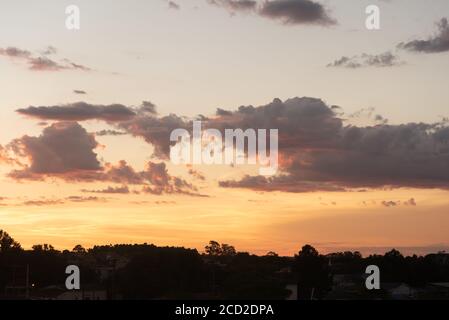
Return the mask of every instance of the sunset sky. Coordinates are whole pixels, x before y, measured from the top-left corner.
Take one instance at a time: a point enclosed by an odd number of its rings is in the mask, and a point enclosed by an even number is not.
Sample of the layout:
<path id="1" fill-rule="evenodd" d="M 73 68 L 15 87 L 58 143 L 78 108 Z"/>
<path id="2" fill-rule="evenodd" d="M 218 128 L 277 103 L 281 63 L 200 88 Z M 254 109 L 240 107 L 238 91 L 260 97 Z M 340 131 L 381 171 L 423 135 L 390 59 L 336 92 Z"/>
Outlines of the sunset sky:
<path id="1" fill-rule="evenodd" d="M 382 253 L 394 247 L 408 254 L 449 250 L 449 93 L 447 80 L 449 68 L 449 2 L 445 0 L 422 1 L 418 0 L 275 0 L 267 1 L 237 0 L 94 0 L 53 0 L 31 1 L 18 0 L 0 2 L 0 229 L 5 230 L 26 248 L 38 243 L 49 243 L 60 249 L 72 249 L 77 243 L 87 247 L 97 244 L 138 243 L 192 247 L 202 250 L 209 240 L 232 244 L 238 250 L 261 254 L 271 251 L 291 256 L 306 242 L 325 252 L 357 249 L 363 253 Z M 258 176 L 258 166 L 200 165 L 173 165 L 168 157 L 170 132 L 177 128 L 192 128 L 192 120 L 201 117 L 209 128 L 279 129 L 279 171 L 277 177 Z M 380 7 L 381 30 L 367 30 L 365 8 L 372 3 Z M 69 4 L 80 7 L 81 30 L 67 30 L 65 9 Z"/>

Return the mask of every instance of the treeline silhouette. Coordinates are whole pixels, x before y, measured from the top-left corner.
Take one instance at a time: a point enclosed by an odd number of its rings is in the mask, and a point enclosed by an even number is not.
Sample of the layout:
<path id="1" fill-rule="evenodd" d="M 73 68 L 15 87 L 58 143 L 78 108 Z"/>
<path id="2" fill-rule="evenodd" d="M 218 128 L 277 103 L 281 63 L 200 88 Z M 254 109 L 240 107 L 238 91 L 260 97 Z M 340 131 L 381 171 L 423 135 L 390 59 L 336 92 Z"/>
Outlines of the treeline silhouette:
<path id="1" fill-rule="evenodd" d="M 34 245 L 31 250 L 25 250 L 5 232 L 0 230 L 0 297 L 7 294 L 9 288 L 19 287 L 30 283 L 31 296 L 43 288 L 57 285 L 63 287 L 66 279 L 65 269 L 70 263 L 80 267 L 82 285 L 93 285 L 100 286 L 106 290 L 110 299 L 279 299 L 285 299 L 291 294 L 286 285 L 298 285 L 298 299 L 323 299 L 332 288 L 333 276 L 337 274 L 364 274 L 366 266 L 376 264 L 381 270 L 382 282 L 403 282 L 413 286 L 424 286 L 430 282 L 449 282 L 449 269 L 447 263 L 439 261 L 442 254 L 404 257 L 398 250 L 392 250 L 383 255 L 371 255 L 365 258 L 358 252 L 343 252 L 323 255 L 310 245 L 306 245 L 293 257 L 282 257 L 272 251 L 262 256 L 237 251 L 233 246 L 212 241 L 205 247 L 205 252 L 200 254 L 197 250 L 175 247 L 159 247 L 149 244 L 128 244 L 95 246 L 87 250 L 80 245 L 75 246 L 72 250 L 59 251 L 49 244 Z M 371 294 L 366 291 L 366 298 Z"/>

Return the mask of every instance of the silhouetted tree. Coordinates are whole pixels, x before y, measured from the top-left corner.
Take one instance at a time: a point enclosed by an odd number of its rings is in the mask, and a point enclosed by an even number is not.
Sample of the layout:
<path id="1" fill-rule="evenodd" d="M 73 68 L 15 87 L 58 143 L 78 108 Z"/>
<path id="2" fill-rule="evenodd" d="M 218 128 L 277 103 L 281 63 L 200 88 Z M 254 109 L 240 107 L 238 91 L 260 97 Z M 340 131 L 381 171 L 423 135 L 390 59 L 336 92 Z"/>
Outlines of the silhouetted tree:
<path id="1" fill-rule="evenodd" d="M 278 254 L 276 252 L 270 251 L 266 254 L 266 256 L 273 257 L 278 257 Z"/>
<path id="2" fill-rule="evenodd" d="M 50 244 L 35 244 L 37 245 L 33 245 L 32 248 L 35 251 L 55 251 L 54 247 Z"/>
<path id="3" fill-rule="evenodd" d="M 142 248 L 141 252 L 135 255 L 127 265 L 119 271 L 117 276 L 119 288 L 126 299 L 143 299 L 166 298 L 190 298 L 197 292 L 201 292 L 206 287 L 205 268 L 201 257 L 196 250 L 180 248 L 166 248 L 148 247 Z"/>
<path id="4" fill-rule="evenodd" d="M 236 255 L 236 250 L 233 245 L 225 244 L 220 244 L 219 242 L 211 240 L 209 243 L 209 245 L 205 246 L 205 251 L 208 255 L 217 257 L 218 256 L 231 257 Z"/>
<path id="5" fill-rule="evenodd" d="M 213 256 L 220 256 L 222 253 L 222 249 L 219 243 L 216 241 L 211 240 L 208 245 L 205 246 L 205 251 L 208 255 Z"/>
<path id="6" fill-rule="evenodd" d="M 0 229 L 0 253 L 3 253 L 12 249 L 21 249 L 21 248 L 20 244 L 13 239 L 7 232 Z"/>
<path id="7" fill-rule="evenodd" d="M 236 255 L 236 251 L 234 247 L 230 245 L 226 244 L 222 244 L 221 249 L 221 254 L 224 256 L 234 256 Z"/>
<path id="8" fill-rule="evenodd" d="M 298 280 L 298 299 L 318 299 L 323 297 L 327 290 L 329 290 L 331 283 L 330 272 L 327 258 L 323 256 L 319 255 L 318 251 L 313 247 L 309 245 L 304 245 L 295 258 L 294 268 L 297 274 Z"/>
<path id="9" fill-rule="evenodd" d="M 86 252 L 85 248 L 81 245 L 80 246 L 79 244 L 75 246 L 72 250 L 73 252 L 78 253 L 84 253 Z"/>

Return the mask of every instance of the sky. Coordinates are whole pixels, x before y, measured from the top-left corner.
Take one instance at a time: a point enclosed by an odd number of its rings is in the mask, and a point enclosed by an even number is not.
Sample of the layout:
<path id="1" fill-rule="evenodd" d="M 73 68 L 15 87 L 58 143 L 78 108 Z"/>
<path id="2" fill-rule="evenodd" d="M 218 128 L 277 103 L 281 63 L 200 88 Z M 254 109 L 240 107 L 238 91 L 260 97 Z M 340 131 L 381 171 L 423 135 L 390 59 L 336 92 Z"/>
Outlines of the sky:
<path id="1" fill-rule="evenodd" d="M 99 244 L 145 242 L 154 244 L 193 247 L 201 251 L 210 239 L 234 245 L 238 250 L 261 254 L 272 251 L 290 256 L 308 242 L 323 252 L 358 250 L 365 254 L 382 253 L 394 247 L 406 253 L 422 254 L 449 249 L 449 146 L 447 76 L 449 69 L 449 3 L 445 0 L 422 1 L 414 0 L 344 1 L 326 0 L 192 0 L 68 1 L 56 0 L 28 1 L 0 2 L 0 226 L 27 248 L 44 241 L 62 249 Z M 279 129 L 279 173 L 270 178 L 259 176 L 256 165 L 174 165 L 169 158 L 169 134 L 176 128 L 190 128 L 199 115 L 208 128 Z M 380 8 L 380 30 L 367 30 L 365 7 L 375 4 Z M 80 30 L 68 30 L 66 8 L 75 4 L 80 10 Z"/>

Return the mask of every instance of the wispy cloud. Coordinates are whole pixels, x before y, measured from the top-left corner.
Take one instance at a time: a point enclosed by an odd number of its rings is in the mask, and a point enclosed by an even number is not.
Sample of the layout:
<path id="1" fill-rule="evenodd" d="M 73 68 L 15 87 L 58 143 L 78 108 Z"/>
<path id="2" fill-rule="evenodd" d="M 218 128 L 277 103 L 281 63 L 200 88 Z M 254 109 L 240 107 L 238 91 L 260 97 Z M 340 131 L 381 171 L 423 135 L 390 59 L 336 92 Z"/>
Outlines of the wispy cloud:
<path id="1" fill-rule="evenodd" d="M 51 71 L 74 70 L 91 71 L 90 68 L 80 64 L 75 63 L 67 59 L 62 59 L 61 62 L 57 62 L 57 61 L 48 57 L 50 55 L 56 54 L 57 51 L 56 48 L 50 46 L 44 51 L 37 55 L 33 55 L 30 51 L 14 47 L 0 48 L 0 55 L 11 59 L 20 60 L 25 62 L 28 64 L 28 68 L 33 71 Z"/>
<path id="2" fill-rule="evenodd" d="M 364 67 L 390 67 L 402 65 L 404 64 L 397 55 L 390 52 L 386 52 L 384 53 L 375 55 L 369 54 L 365 54 L 357 55 L 350 57 L 344 56 L 327 65 L 327 67 L 338 67 L 343 68 L 356 69 Z"/>

